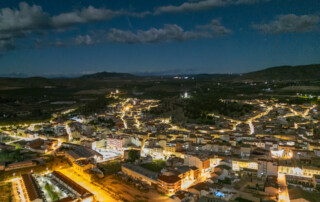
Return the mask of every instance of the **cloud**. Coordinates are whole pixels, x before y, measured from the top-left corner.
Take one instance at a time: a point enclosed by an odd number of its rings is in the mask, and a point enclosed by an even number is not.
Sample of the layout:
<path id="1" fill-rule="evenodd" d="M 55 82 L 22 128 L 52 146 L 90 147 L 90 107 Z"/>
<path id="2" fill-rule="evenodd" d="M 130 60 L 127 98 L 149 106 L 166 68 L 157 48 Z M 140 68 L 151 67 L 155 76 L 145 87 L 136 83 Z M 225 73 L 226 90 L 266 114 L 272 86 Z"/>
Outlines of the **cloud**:
<path id="1" fill-rule="evenodd" d="M 80 11 L 75 11 L 67 13 L 63 13 L 52 17 L 52 22 L 53 26 L 58 27 L 63 27 L 81 23 L 88 23 L 98 21 L 109 20 L 115 17 L 125 15 L 133 17 L 137 17 L 139 18 L 144 17 L 147 15 L 152 14 L 148 11 L 139 13 L 134 12 L 122 11 L 124 10 L 118 11 L 114 11 L 109 9 L 99 8 L 95 8 L 92 6 L 87 7 L 89 8 L 84 8 Z"/>
<path id="2" fill-rule="evenodd" d="M 92 45 L 96 44 L 101 41 L 95 40 L 94 41 L 94 37 L 89 35 L 90 34 L 85 34 L 87 35 L 79 35 L 75 37 L 63 40 L 59 39 L 56 39 L 54 42 L 42 41 L 43 42 L 39 45 L 42 47 L 48 46 L 53 47 L 64 47 L 75 46 L 79 46 L 84 45 L 84 46 L 88 45 Z"/>
<path id="3" fill-rule="evenodd" d="M 82 45 L 93 45 L 103 43 L 111 42 L 115 43 L 136 44 L 141 43 L 139 44 L 154 43 L 152 44 L 174 41 L 185 41 L 203 38 L 212 38 L 227 35 L 233 32 L 222 25 L 219 19 L 213 19 L 209 24 L 201 25 L 197 25 L 194 30 L 186 31 L 181 27 L 175 24 L 166 24 L 161 28 L 155 28 L 153 27 L 147 30 L 139 30 L 135 32 L 113 28 L 106 31 L 91 32 L 91 34 L 79 35 L 73 38 L 64 40 L 58 39 L 54 42 L 49 44 L 49 46 L 55 46 L 62 47 Z"/>
<path id="4" fill-rule="evenodd" d="M 49 22 L 50 18 L 48 13 L 43 12 L 41 6 L 35 6 L 37 5 L 30 6 L 26 3 L 22 1 L 19 5 L 19 9 L 18 10 L 7 8 L 2 8 L 0 11 L 0 32 L 3 33 L 8 33 L 26 31 L 34 29 L 49 27 Z"/>
<path id="5" fill-rule="evenodd" d="M 163 13 L 169 13 L 190 12 L 208 10 L 217 7 L 221 7 L 233 5 L 248 4 L 252 4 L 257 3 L 261 1 L 267 1 L 265 0 L 203 0 L 199 1 L 194 1 L 184 2 L 183 4 L 176 6 L 171 5 L 167 6 L 157 7 L 155 10 L 154 14 L 157 15 Z"/>
<path id="6" fill-rule="evenodd" d="M 281 15 L 277 16 L 275 20 L 268 23 L 262 24 L 253 24 L 252 27 L 257 30 L 258 30 L 263 33 L 270 34 L 292 33 L 297 32 L 310 32 L 314 30 L 318 27 L 320 20 L 319 16 L 315 15 L 304 15 L 298 16 L 294 14 L 288 14 L 286 15 Z"/>
<path id="7" fill-rule="evenodd" d="M 15 42 L 17 38 L 22 38 L 27 36 L 31 34 L 43 34 L 49 31 L 55 30 L 59 30 L 82 23 L 88 23 L 92 22 L 109 20 L 113 18 L 118 16 L 125 15 L 133 17 L 143 17 L 150 14 L 150 12 L 145 12 L 139 13 L 124 11 L 115 11 L 107 9 L 101 8 L 97 8 L 90 6 L 81 10 L 77 10 L 70 12 L 65 13 L 61 13 L 55 16 L 52 16 L 48 13 L 43 11 L 41 6 L 37 5 L 30 5 L 25 2 L 20 2 L 17 9 L 5 8 L 0 8 L 0 50 L 2 51 L 14 49 L 16 47 Z M 91 43 L 86 36 L 81 43 Z M 78 38 L 76 42 L 80 42 L 81 38 Z"/>
<path id="8" fill-rule="evenodd" d="M 77 45 L 93 45 L 95 43 L 92 38 L 91 36 L 87 35 L 80 35 L 74 38 L 74 44 Z"/>
<path id="9" fill-rule="evenodd" d="M 123 13 L 125 14 L 132 17 L 141 18 L 148 16 L 146 15 L 150 15 L 153 13 L 149 11 L 145 11 L 143 12 L 127 12 Z"/>
<path id="10" fill-rule="evenodd" d="M 107 41 L 119 43 L 135 44 L 138 43 L 156 43 L 172 41 L 184 41 L 196 39 L 201 38 L 211 38 L 226 35 L 231 33 L 231 30 L 228 29 L 221 25 L 220 20 L 214 19 L 209 24 L 196 26 L 196 29 L 191 31 L 186 31 L 178 25 L 174 24 L 167 24 L 162 28 L 151 28 L 147 30 L 143 31 L 144 30 L 139 30 L 135 33 L 131 31 L 126 31 L 113 28 L 106 35 Z"/>
<path id="11" fill-rule="evenodd" d="M 41 7 L 36 5 L 30 6 L 24 2 L 19 3 L 19 9 L 2 8 L 0 11 L 0 48 L 2 51 L 6 50 L 10 50 L 15 48 L 14 42 L 16 38 L 25 36 L 29 34 L 34 31 L 38 32 L 42 29 L 49 27 L 49 22 L 50 18 L 48 14 L 44 12 Z"/>
<path id="12" fill-rule="evenodd" d="M 89 8 L 84 8 L 80 11 L 75 11 L 67 13 L 63 13 L 52 17 L 52 22 L 53 26 L 58 27 L 62 27 L 69 26 L 80 23 L 87 23 L 96 21 L 109 20 L 117 16 L 124 14 L 124 12 L 122 11 L 115 11 L 107 9 L 101 9 L 95 8 L 92 6 L 87 7 Z"/>

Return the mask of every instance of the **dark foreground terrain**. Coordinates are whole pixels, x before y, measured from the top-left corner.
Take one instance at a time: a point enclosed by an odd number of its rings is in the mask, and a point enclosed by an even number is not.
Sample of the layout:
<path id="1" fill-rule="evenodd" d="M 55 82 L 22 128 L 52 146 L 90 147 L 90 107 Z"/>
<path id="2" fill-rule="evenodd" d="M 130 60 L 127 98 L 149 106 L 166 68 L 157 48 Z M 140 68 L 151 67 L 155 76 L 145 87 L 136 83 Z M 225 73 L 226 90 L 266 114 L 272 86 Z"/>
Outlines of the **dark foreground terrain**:
<path id="1" fill-rule="evenodd" d="M 24 78 L 0 78 L 0 125 L 16 122 L 33 122 L 41 120 L 49 120 L 55 114 L 74 108 L 76 114 L 91 113 L 111 102 L 105 97 L 115 89 L 119 89 L 121 95 L 130 97 L 162 99 L 162 106 L 152 113 L 159 115 L 178 112 L 179 116 L 173 117 L 174 119 L 201 123 L 210 123 L 210 118 L 205 114 L 212 112 L 237 118 L 256 109 L 247 104 L 235 103 L 231 100 L 262 98 L 274 99 L 279 101 L 299 104 L 304 102 L 319 103 L 318 97 L 320 93 L 320 64 L 294 67 L 285 66 L 272 68 L 240 75 L 214 75 L 208 74 L 181 76 L 182 77 L 166 76 L 143 77 L 125 73 L 111 73 L 105 72 L 88 75 L 77 78 L 65 78 L 49 79 L 40 77 Z M 187 99 L 183 98 L 187 92 Z M 225 98 L 227 101 L 220 100 Z"/>

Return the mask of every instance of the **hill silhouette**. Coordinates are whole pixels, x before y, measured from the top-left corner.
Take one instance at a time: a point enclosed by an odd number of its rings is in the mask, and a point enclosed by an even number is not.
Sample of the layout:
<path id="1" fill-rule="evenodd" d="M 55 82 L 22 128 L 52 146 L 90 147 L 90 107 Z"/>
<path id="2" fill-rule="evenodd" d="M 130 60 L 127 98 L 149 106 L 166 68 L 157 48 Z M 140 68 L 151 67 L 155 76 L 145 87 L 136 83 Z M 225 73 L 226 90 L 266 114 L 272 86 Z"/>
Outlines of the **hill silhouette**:
<path id="1" fill-rule="evenodd" d="M 138 76 L 129 73 L 125 73 L 109 72 L 99 72 L 97 73 L 84 75 L 79 78 L 82 79 L 100 79 L 117 78 L 135 78 Z"/>
<path id="2" fill-rule="evenodd" d="M 273 67 L 262 70 L 243 74 L 236 78 L 236 80 L 240 80 L 242 81 L 246 80 L 257 81 L 269 81 L 273 80 L 280 81 L 290 81 L 290 80 L 294 81 L 313 80 L 319 80 L 320 78 L 320 64 L 313 64 L 309 65 L 289 66 L 283 66 Z"/>

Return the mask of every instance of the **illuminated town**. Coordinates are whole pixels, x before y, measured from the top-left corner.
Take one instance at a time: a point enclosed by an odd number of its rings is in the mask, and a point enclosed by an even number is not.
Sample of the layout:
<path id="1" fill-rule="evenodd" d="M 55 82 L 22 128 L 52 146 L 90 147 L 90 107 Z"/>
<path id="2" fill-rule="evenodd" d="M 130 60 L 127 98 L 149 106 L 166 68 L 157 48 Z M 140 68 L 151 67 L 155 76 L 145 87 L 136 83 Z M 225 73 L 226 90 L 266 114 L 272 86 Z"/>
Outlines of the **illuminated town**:
<path id="1" fill-rule="evenodd" d="M 160 201 L 169 201 L 184 200 L 195 201 L 207 198 L 222 201 L 234 200 L 239 197 L 251 201 L 267 200 L 272 201 L 288 201 L 292 193 L 314 190 L 318 190 L 320 183 L 320 145 L 314 140 L 314 127 L 319 127 L 319 119 L 314 119 L 320 109 L 317 105 L 299 105 L 279 104 L 269 100 L 253 100 L 247 103 L 257 106 L 257 110 L 239 120 L 236 120 L 214 114 L 215 124 L 209 126 L 205 125 L 188 124 L 184 127 L 173 124 L 170 118 L 151 117 L 147 112 L 159 106 L 159 100 L 131 98 L 118 98 L 119 90 L 115 90 L 107 96 L 119 100 L 109 105 L 106 111 L 89 116 L 81 116 L 73 117 L 64 122 L 54 121 L 14 126 L 2 126 L 1 132 L 14 140 L 1 145 L 1 149 L 13 150 L 19 146 L 23 151 L 42 155 L 42 157 L 26 161 L 2 164 L 1 169 L 6 179 L 12 182 L 13 198 L 18 201 L 133 201 L 140 197 Z M 106 126 L 102 120 L 112 120 L 114 124 L 111 128 Z M 96 122 L 97 131 L 92 128 L 91 122 Z M 52 131 L 45 135 L 43 130 Z M 189 99 L 185 96 L 181 99 Z"/>
<path id="2" fill-rule="evenodd" d="M 320 0 L 123 0 L 119 1 L 101 0 L 0 0 L 0 202 L 320 202 L 320 7 Z"/>

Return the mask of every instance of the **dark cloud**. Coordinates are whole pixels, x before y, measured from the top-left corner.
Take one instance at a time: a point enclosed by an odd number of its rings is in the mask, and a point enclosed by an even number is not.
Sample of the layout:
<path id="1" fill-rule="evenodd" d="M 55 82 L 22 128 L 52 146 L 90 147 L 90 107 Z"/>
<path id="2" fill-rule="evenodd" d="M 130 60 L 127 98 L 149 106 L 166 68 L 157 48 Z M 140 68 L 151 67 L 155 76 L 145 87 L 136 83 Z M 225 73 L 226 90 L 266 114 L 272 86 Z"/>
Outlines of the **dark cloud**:
<path id="1" fill-rule="evenodd" d="M 154 14 L 169 13 L 189 12 L 196 11 L 208 10 L 217 7 L 221 7 L 233 5 L 246 4 L 252 4 L 257 3 L 260 1 L 266 1 L 264 0 L 203 0 L 201 1 L 194 1 L 184 2 L 183 4 L 176 6 L 170 5 L 168 6 L 164 6 L 156 8 Z"/>
<path id="2" fill-rule="evenodd" d="M 43 11 L 41 6 L 35 5 L 30 5 L 25 2 L 21 2 L 17 9 L 5 8 L 0 9 L 0 50 L 2 51 L 9 50 L 15 48 L 15 39 L 25 37 L 32 33 L 39 35 L 45 34 L 48 30 L 61 30 L 68 27 L 81 23 L 88 23 L 98 21 L 110 20 L 111 19 L 118 16 L 125 15 L 135 17 L 143 17 L 150 14 L 150 12 L 146 12 L 138 13 L 123 11 L 115 11 L 107 9 L 101 8 L 97 8 L 90 6 L 81 10 L 77 10 L 70 12 L 66 13 L 62 13 L 55 16 L 51 16 L 47 13 Z M 75 43 L 80 43 L 89 44 L 90 42 L 89 37 L 80 38 L 82 37 L 75 39 Z"/>
<path id="3" fill-rule="evenodd" d="M 0 11 L 0 32 L 2 33 L 6 33 L 26 31 L 36 29 L 48 27 L 50 23 L 49 24 L 50 20 L 49 14 L 45 13 L 42 9 L 41 6 L 35 6 L 37 5 L 30 6 L 26 3 L 22 1 L 19 5 L 19 9 L 2 8 Z"/>
<path id="4" fill-rule="evenodd" d="M 50 17 L 47 13 L 43 12 L 41 7 L 36 5 L 30 6 L 24 2 L 19 3 L 19 9 L 2 8 L 0 11 L 0 50 L 4 51 L 16 48 L 14 43 L 15 38 L 22 37 L 26 36 L 34 31 L 36 32 L 49 26 Z"/>
<path id="5" fill-rule="evenodd" d="M 112 42 L 133 44 L 138 43 L 156 43 L 172 41 L 184 41 L 201 38 L 211 38 L 226 35 L 231 33 L 231 30 L 228 29 L 221 25 L 220 21 L 215 19 L 216 20 L 212 20 L 210 24 L 196 26 L 196 29 L 191 31 L 186 31 L 182 28 L 175 24 L 167 24 L 162 28 L 151 28 L 148 30 L 142 31 L 144 30 L 139 30 L 135 33 L 131 31 L 127 31 L 116 29 L 111 29 L 106 35 L 108 41 Z"/>
<path id="6" fill-rule="evenodd" d="M 290 14 L 286 15 L 283 15 L 277 16 L 275 20 L 271 22 L 263 24 L 256 24 L 252 25 L 253 28 L 263 33 L 272 34 L 292 33 L 297 32 L 310 32 L 316 29 L 320 21 L 320 20 L 319 16 L 315 15 L 304 15 L 298 16 L 294 14 Z"/>

